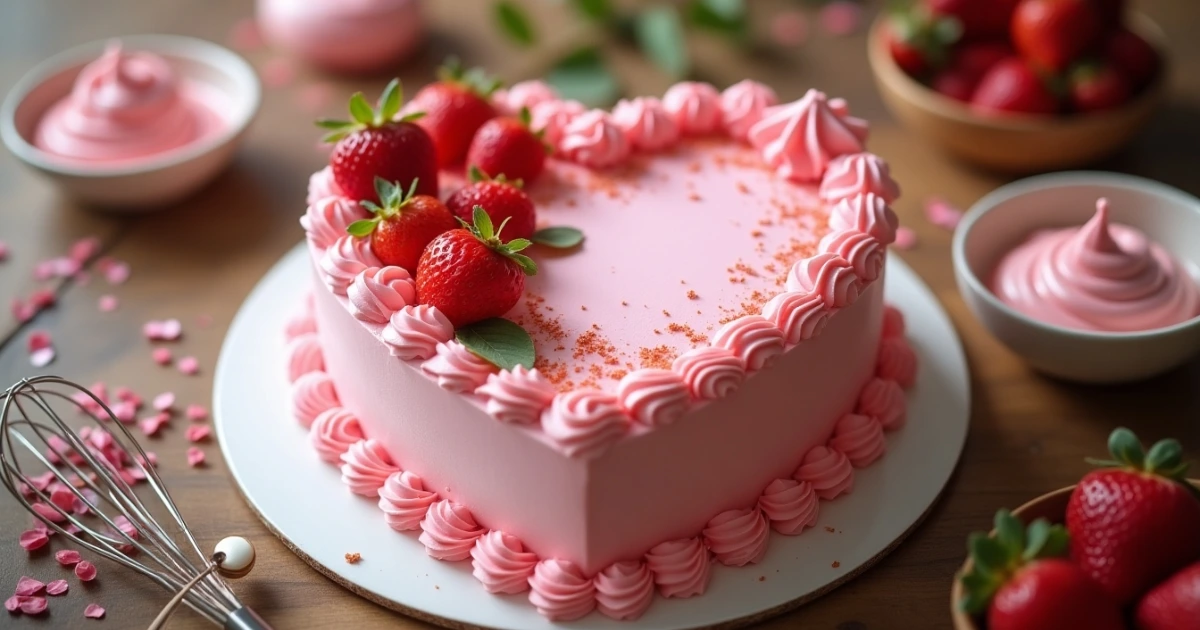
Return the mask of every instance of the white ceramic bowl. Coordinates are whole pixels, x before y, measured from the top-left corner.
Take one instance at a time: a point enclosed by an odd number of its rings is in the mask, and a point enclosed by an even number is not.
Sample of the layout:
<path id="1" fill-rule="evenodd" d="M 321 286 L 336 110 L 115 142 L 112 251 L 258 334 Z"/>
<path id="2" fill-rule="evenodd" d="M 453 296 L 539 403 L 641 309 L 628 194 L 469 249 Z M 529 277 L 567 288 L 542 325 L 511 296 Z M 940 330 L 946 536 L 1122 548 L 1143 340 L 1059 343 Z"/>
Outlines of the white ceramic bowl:
<path id="1" fill-rule="evenodd" d="M 81 68 L 100 56 L 110 40 L 92 42 L 70 49 L 43 61 L 27 73 L 8 94 L 0 108 L 0 136 L 7 148 L 25 164 L 52 179 L 67 195 L 89 204 L 115 211 L 143 211 L 164 207 L 195 192 L 209 182 L 229 164 L 241 139 L 258 110 L 261 98 L 261 89 L 256 73 L 244 59 L 222 46 L 200 39 L 170 35 L 142 35 L 118 38 L 128 49 L 155 53 L 165 58 L 180 76 L 208 84 L 228 96 L 229 106 L 223 113 L 227 127 L 222 132 L 167 153 L 131 164 L 118 166 L 65 164 L 35 147 L 31 140 L 39 120 L 47 109 L 69 93 Z"/>
<path id="2" fill-rule="evenodd" d="M 999 188 L 976 203 L 958 226 L 953 243 L 953 260 L 958 287 L 969 308 L 997 338 L 1036 369 L 1062 379 L 1090 383 L 1116 383 L 1143 379 L 1176 367 L 1200 351 L 1200 316 L 1170 327 L 1131 333 L 1110 333 L 1075 330 L 1041 322 L 1020 313 L 999 300 L 985 284 L 1001 257 L 1036 229 L 1083 225 L 1094 213 L 1097 198 L 1109 198 L 1111 220 L 1135 226 L 1163 246 L 1194 273 L 1200 268 L 1200 199 L 1161 183 L 1129 175 L 1098 172 L 1066 172 L 1027 178 Z"/>

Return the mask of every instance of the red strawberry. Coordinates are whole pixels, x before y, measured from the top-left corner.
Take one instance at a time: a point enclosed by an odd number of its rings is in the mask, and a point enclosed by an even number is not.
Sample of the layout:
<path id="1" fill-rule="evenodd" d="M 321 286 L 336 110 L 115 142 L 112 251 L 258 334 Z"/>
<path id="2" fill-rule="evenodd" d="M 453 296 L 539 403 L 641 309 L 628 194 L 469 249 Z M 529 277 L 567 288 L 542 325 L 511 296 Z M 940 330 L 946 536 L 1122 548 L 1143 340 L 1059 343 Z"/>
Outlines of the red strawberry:
<path id="1" fill-rule="evenodd" d="M 936 91 L 946 96 L 965 103 L 970 101 L 978 79 L 969 73 L 959 69 L 951 67 L 941 71 L 935 75 L 931 81 L 930 86 Z"/>
<path id="2" fill-rule="evenodd" d="M 926 0 L 926 5 L 932 14 L 956 19 L 961 26 L 963 39 L 970 40 L 1006 35 L 1014 11 L 1019 0 Z"/>
<path id="3" fill-rule="evenodd" d="M 413 99 L 413 105 L 426 114 L 416 122 L 429 133 L 437 150 L 437 164 L 441 169 L 459 165 L 465 157 L 472 139 L 478 129 L 497 114 L 488 98 L 500 83 L 489 78 L 479 69 L 464 71 L 456 60 L 452 60 L 440 71 L 440 81 L 425 86 Z"/>
<path id="4" fill-rule="evenodd" d="M 1200 562 L 1196 562 L 1181 570 L 1149 591 L 1137 605 L 1135 614 L 1136 626 L 1139 630 L 1185 630 L 1200 627 Z"/>
<path id="5" fill-rule="evenodd" d="M 527 239 L 515 239 L 505 242 L 500 239 L 503 224 L 495 231 L 486 211 L 481 206 L 474 206 L 472 225 L 460 220 L 465 228 L 452 230 L 439 236 L 430 243 L 422 255 L 416 273 L 417 302 L 437 307 L 457 329 L 487 319 L 501 316 L 515 306 L 524 292 L 525 276 L 537 274 L 535 262 L 519 252 L 531 245 Z"/>
<path id="6" fill-rule="evenodd" d="M 1125 10 L 1126 0 L 1093 0 L 1097 6 L 1097 10 L 1103 30 L 1107 33 L 1114 32 L 1122 26 Z"/>
<path id="7" fill-rule="evenodd" d="M 890 54 L 900 68 L 907 74 L 914 77 L 921 77 L 931 70 L 942 67 L 945 63 L 949 46 L 959 38 L 959 27 L 956 21 L 944 19 L 936 19 L 923 11 L 900 11 L 891 14 L 883 32 Z"/>
<path id="8" fill-rule="evenodd" d="M 332 175 L 339 188 L 349 197 L 356 200 L 371 200 L 375 194 L 376 178 L 398 182 L 406 188 L 413 182 L 420 181 L 417 192 L 436 195 L 438 191 L 438 173 L 433 142 L 427 133 L 411 122 L 421 116 L 418 112 L 394 121 L 403 100 L 399 80 L 393 80 L 386 87 L 375 108 L 371 107 L 361 93 L 354 94 L 349 105 L 352 121 L 321 120 L 316 123 L 331 132 L 323 138 L 327 142 L 336 142 L 330 160 Z"/>
<path id="9" fill-rule="evenodd" d="M 1083 478 L 1070 496 L 1065 522 L 1071 535 L 1071 557 L 1104 590 L 1110 599 L 1121 605 L 1127 604 L 1182 567 L 1200 558 L 1200 494 L 1183 480 L 1187 465 L 1182 460 L 1182 449 L 1176 440 L 1161 440 L 1145 454 L 1135 435 L 1127 429 L 1119 428 L 1110 435 L 1109 448 L 1115 460 L 1097 463 L 1111 467 L 1093 471 Z"/>
<path id="10" fill-rule="evenodd" d="M 1158 52 L 1140 36 L 1126 29 L 1119 29 L 1107 40 L 1104 56 L 1108 63 L 1122 70 L 1130 81 L 1134 90 L 1139 90 L 1151 82 L 1159 70 L 1160 62 Z"/>
<path id="11" fill-rule="evenodd" d="M 1023 57 L 1038 69 L 1055 73 L 1063 71 L 1097 43 L 1102 33 L 1099 13 L 1091 0 L 1022 0 L 1017 7 L 1011 26 L 1011 34 L 1014 45 Z"/>
<path id="12" fill-rule="evenodd" d="M 971 99 L 972 108 L 984 114 L 1009 113 L 1050 114 L 1057 112 L 1058 106 L 1056 98 L 1046 87 L 1038 76 L 1019 58 L 1010 58 L 995 64 L 981 79 Z"/>
<path id="13" fill-rule="evenodd" d="M 1006 42 L 994 41 L 965 42 L 955 52 L 951 63 L 951 67 L 964 73 L 977 81 L 997 63 L 1014 55 L 1014 51 Z"/>
<path id="14" fill-rule="evenodd" d="M 475 133 L 467 154 L 468 166 L 475 167 L 492 176 L 503 175 L 509 179 L 522 181 L 530 185 L 542 174 L 548 150 L 540 135 L 530 130 L 530 118 L 528 109 L 522 109 L 519 118 L 500 117 L 489 120 Z"/>
<path id="15" fill-rule="evenodd" d="M 1122 73 L 1110 65 L 1083 65 L 1071 72 L 1069 88 L 1069 97 L 1073 108 L 1080 112 L 1097 111 L 1117 107 L 1128 101 L 1132 91 L 1128 81 Z"/>
<path id="16" fill-rule="evenodd" d="M 373 218 L 356 221 L 346 228 L 350 234 L 360 237 L 370 236 L 372 253 L 386 265 L 398 266 L 414 274 L 423 251 L 427 245 L 439 235 L 456 227 L 456 221 L 444 204 L 435 197 L 414 193 L 418 188 L 418 181 L 414 180 L 406 194 L 397 184 L 377 178 L 376 187 L 380 205 L 366 200 L 362 205 L 375 214 Z"/>
<path id="17" fill-rule="evenodd" d="M 509 181 L 502 175 L 494 179 L 489 178 L 477 168 L 473 167 L 469 170 L 472 183 L 456 191 L 445 202 L 452 214 L 465 222 L 472 220 L 474 206 L 483 206 L 493 224 L 506 224 L 507 235 L 515 238 L 532 238 L 536 225 L 536 212 L 532 201 L 521 188 L 522 181 Z"/>
<path id="18" fill-rule="evenodd" d="M 1121 630 L 1124 626 L 1120 610 L 1078 567 L 1061 558 L 1068 546 L 1068 535 L 1061 525 L 1051 525 L 1044 519 L 1037 519 L 1026 528 L 1006 509 L 996 514 L 994 538 L 982 533 L 973 533 L 968 541 L 973 563 L 972 570 L 960 577 L 966 596 L 958 605 L 966 612 L 986 617 L 988 630 L 1060 630 L 1066 628 L 1087 628 L 1091 630 Z"/>

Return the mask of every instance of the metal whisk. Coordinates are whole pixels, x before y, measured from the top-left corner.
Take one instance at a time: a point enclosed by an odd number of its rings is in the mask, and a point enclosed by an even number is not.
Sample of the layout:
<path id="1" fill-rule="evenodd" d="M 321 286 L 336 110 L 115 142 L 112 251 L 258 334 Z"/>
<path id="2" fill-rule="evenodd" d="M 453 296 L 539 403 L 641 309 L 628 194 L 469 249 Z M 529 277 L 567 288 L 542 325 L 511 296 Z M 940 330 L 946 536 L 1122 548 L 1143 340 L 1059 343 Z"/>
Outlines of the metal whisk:
<path id="1" fill-rule="evenodd" d="M 0 461 L 3 484 L 18 501 L 47 526 L 89 550 L 144 575 L 175 595 L 149 627 L 153 630 L 161 626 L 181 601 L 225 630 L 270 630 L 270 626 L 251 610 L 243 605 L 221 577 L 237 578 L 246 575 L 254 564 L 254 549 L 247 540 L 235 536 L 221 540 L 212 554 L 206 555 L 200 549 L 145 451 L 102 400 L 85 388 L 55 375 L 23 379 L 9 388 L 0 399 Z M 161 523 L 131 487 L 143 478 L 157 499 L 150 504 L 169 517 Z M 79 431 L 72 429 L 57 408 L 78 410 L 88 421 Z M 56 503 L 48 486 L 33 480 L 52 471 L 60 497 Z M 67 507 L 62 488 L 74 495 Z M 176 542 L 180 536 L 186 544 Z"/>

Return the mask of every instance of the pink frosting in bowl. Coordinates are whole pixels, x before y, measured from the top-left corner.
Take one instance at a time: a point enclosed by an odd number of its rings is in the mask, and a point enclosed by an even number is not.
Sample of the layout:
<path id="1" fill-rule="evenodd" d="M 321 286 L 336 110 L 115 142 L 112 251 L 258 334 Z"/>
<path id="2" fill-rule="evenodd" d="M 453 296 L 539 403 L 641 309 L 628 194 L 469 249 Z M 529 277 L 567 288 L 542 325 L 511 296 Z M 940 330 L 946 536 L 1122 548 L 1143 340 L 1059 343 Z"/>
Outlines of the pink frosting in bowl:
<path id="1" fill-rule="evenodd" d="M 354 73 L 367 73 L 391 67 L 401 62 L 416 50 L 424 38 L 424 24 L 418 0 L 257 0 L 258 21 L 265 35 L 270 41 L 306 61 L 331 71 Z"/>

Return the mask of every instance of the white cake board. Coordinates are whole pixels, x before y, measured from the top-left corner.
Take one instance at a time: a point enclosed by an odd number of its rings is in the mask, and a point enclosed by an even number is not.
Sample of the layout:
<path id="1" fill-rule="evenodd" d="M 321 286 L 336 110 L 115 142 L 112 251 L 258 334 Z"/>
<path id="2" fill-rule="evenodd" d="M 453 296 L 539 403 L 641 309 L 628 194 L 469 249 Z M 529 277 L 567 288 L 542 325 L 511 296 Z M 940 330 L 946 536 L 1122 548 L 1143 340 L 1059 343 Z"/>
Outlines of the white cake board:
<path id="1" fill-rule="evenodd" d="M 224 457 L 245 499 L 274 533 L 299 556 L 323 574 L 357 594 L 389 608 L 445 626 L 530 630 L 559 627 L 588 629 L 641 627 L 668 630 L 729 625 L 763 619 L 811 600 L 848 581 L 896 546 L 923 518 L 951 476 L 964 444 L 969 420 L 969 381 L 966 360 L 952 324 L 935 298 L 914 272 L 895 256 L 888 259 L 886 298 L 906 314 L 909 337 L 921 358 L 918 384 L 909 394 L 909 425 L 888 437 L 888 455 L 857 474 L 854 493 L 822 504 L 817 526 L 794 538 L 773 533 L 765 561 L 742 569 L 716 565 L 706 596 L 684 600 L 657 598 L 637 623 L 616 622 L 595 612 L 579 621 L 556 625 L 542 618 L 523 596 L 490 596 L 472 576 L 470 562 L 444 563 L 429 558 L 415 536 L 390 530 L 374 502 L 348 493 L 336 469 L 319 461 L 307 440 L 307 433 L 291 418 L 282 326 L 285 316 L 298 308 L 312 281 L 306 249 L 298 245 L 271 270 L 248 297 L 229 330 L 215 374 L 214 420 Z M 343 559 L 346 552 L 361 552 L 363 561 L 352 566 Z"/>

